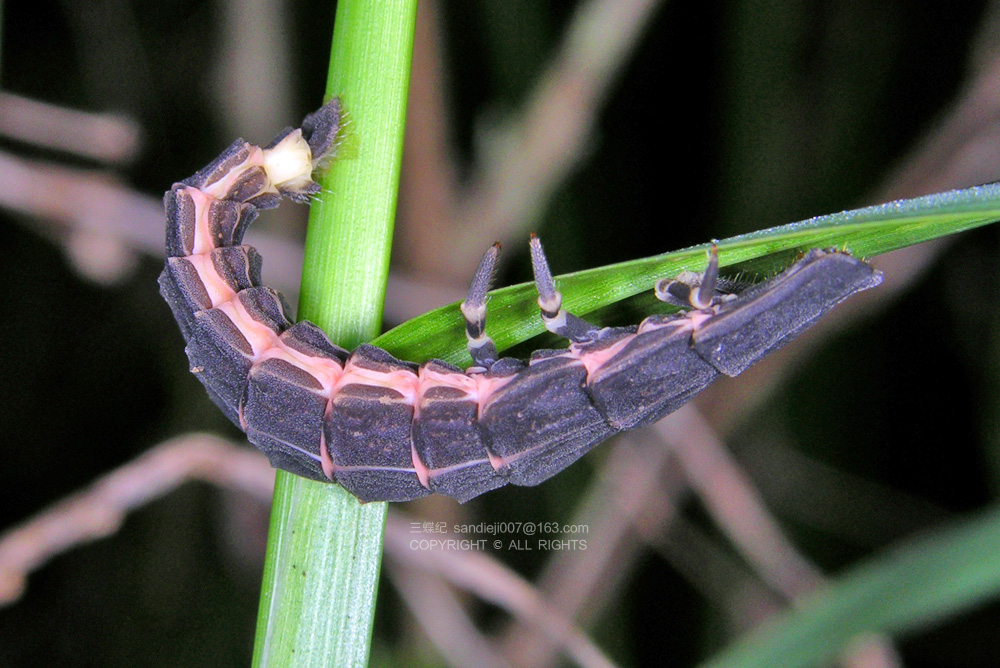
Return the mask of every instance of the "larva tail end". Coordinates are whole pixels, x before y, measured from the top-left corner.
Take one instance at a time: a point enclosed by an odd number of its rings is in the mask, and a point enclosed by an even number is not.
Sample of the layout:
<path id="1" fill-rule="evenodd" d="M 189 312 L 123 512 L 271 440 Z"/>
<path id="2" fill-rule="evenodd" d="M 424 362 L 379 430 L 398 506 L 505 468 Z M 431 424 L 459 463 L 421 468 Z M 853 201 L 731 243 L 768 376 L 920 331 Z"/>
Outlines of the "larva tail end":
<path id="1" fill-rule="evenodd" d="M 322 107 L 305 118 L 302 124 L 302 132 L 312 151 L 314 167 L 323 160 L 333 156 L 336 151 L 336 141 L 338 132 L 340 128 L 341 110 L 339 98 L 334 98 Z"/>

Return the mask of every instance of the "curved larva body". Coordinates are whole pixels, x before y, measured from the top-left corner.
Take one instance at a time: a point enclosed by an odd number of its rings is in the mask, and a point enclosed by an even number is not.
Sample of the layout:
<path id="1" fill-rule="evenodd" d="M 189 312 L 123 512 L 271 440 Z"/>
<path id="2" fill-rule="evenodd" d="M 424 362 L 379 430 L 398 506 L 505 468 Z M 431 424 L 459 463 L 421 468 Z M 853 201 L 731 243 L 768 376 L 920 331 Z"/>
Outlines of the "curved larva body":
<path id="1" fill-rule="evenodd" d="M 333 344 L 318 327 L 308 322 L 290 323 L 280 294 L 260 284 L 261 257 L 252 247 L 240 245 L 244 231 L 259 209 L 275 207 L 283 196 L 302 201 L 318 190 L 310 175 L 317 161 L 331 151 L 340 122 L 336 99 L 306 119 L 301 130 L 285 132 L 265 150 L 238 140 L 208 167 L 166 192 L 168 258 L 159 283 L 186 340 L 191 367 L 215 402 L 278 467 L 309 478 L 340 483 L 363 501 L 401 501 L 436 492 L 464 501 L 503 484 L 535 485 L 555 474 L 614 433 L 656 421 L 682 405 L 721 374 L 734 375 L 791 338 L 852 293 L 877 285 L 882 277 L 868 265 L 843 253 L 812 251 L 784 273 L 730 300 L 691 294 L 697 310 L 675 316 L 652 316 L 633 328 L 598 329 L 562 310 L 537 240 L 532 242 L 544 319 L 549 328 L 573 340 L 568 349 L 536 351 L 528 362 L 499 358 L 483 331 L 488 270 L 481 269 L 472 288 L 481 297 L 464 305 L 472 355 L 480 365 L 465 371 L 436 360 L 419 365 L 398 360 L 379 348 L 365 344 L 351 353 Z"/>

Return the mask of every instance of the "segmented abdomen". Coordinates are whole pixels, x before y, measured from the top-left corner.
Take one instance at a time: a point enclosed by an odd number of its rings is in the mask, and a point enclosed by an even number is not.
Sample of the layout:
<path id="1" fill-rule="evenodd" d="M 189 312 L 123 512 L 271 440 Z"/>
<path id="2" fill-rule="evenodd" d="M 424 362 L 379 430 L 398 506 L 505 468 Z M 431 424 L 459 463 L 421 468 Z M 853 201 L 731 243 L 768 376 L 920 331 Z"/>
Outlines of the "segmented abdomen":
<path id="1" fill-rule="evenodd" d="M 336 99 L 305 119 L 301 130 L 287 130 L 263 150 L 239 139 L 208 167 L 165 193 L 168 258 L 159 283 L 186 339 L 191 368 L 223 411 L 268 457 L 273 466 L 316 480 L 336 481 L 364 501 L 401 501 L 436 492 L 464 501 L 506 483 L 535 485 L 558 472 L 615 432 L 657 420 L 677 408 L 722 373 L 733 375 L 782 343 L 852 293 L 879 283 L 880 277 L 870 266 L 841 253 L 812 252 L 787 272 L 738 298 L 680 316 L 652 316 L 633 329 L 588 329 L 565 350 L 537 350 L 527 363 L 506 358 L 464 371 L 437 360 L 419 366 L 399 360 L 377 347 L 364 344 L 351 353 L 333 344 L 319 328 L 306 321 L 293 324 L 280 294 L 261 285 L 261 258 L 253 248 L 241 244 L 244 231 L 260 209 L 275 207 L 283 196 L 302 202 L 319 189 L 310 177 L 317 163 L 333 151 L 341 115 Z"/>

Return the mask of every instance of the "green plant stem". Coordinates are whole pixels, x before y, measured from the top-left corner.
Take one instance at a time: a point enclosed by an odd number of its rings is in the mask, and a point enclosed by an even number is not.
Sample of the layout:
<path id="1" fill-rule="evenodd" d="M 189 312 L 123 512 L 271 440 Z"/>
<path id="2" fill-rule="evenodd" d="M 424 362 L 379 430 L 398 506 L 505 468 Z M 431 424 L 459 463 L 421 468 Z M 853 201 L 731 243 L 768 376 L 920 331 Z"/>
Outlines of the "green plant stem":
<path id="1" fill-rule="evenodd" d="M 340 98 L 345 115 L 337 159 L 320 182 L 324 190 L 313 205 L 307 237 L 299 315 L 320 325 L 335 342 L 350 348 L 379 334 L 399 177 L 416 5 L 416 0 L 340 0 L 337 11 L 326 96 Z M 254 666 L 363 666 L 367 664 L 381 556 L 386 503 L 361 504 L 340 487 L 306 480 L 280 471 L 277 476 L 254 653 Z"/>

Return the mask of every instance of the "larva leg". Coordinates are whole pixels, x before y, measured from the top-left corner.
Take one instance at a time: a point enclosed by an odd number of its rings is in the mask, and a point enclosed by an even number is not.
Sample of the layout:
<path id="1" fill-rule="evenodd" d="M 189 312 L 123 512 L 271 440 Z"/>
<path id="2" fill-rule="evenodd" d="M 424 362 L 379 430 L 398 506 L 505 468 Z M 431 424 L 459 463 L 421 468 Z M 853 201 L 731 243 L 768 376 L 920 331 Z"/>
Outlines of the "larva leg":
<path id="1" fill-rule="evenodd" d="M 685 272 L 672 279 L 663 279 L 657 282 L 655 289 L 655 295 L 659 300 L 685 308 L 706 309 L 720 302 L 724 298 L 716 293 L 719 273 L 718 249 L 714 242 L 709 251 L 709 261 L 704 273 Z"/>
<path id="2" fill-rule="evenodd" d="M 600 328 L 562 309 L 562 295 L 557 290 L 539 239 L 532 233 L 530 241 L 530 248 L 533 270 L 537 289 L 539 294 L 538 301 L 543 322 L 549 331 L 577 343 L 595 340 L 599 334 Z"/>
<path id="3" fill-rule="evenodd" d="M 692 335 L 692 347 L 699 355 L 722 373 L 734 376 L 796 336 L 843 300 L 855 293 L 879 285 L 883 277 L 870 265 L 844 253 L 813 250 L 782 274 L 751 289 L 736 298 L 721 305 L 719 314 L 699 324 Z"/>
<path id="4" fill-rule="evenodd" d="M 485 334 L 485 327 L 487 311 L 487 294 L 491 286 L 500 249 L 500 243 L 495 243 L 484 255 L 474 276 L 467 298 L 461 305 L 461 311 L 465 320 L 467 347 L 475 366 L 488 370 L 498 358 L 496 346 L 490 337 Z"/>
<path id="5" fill-rule="evenodd" d="M 568 351 L 537 351 L 532 356 L 527 367 L 491 396 L 483 408 L 481 421 L 494 462 L 514 485 L 535 485 L 561 471 L 615 431 L 595 407 L 585 389 L 588 371 L 583 361 Z M 539 241 L 534 235 L 531 240 L 531 252 L 543 321 L 548 329 L 575 342 L 601 339 L 602 330 L 564 310 Z"/>
<path id="6" fill-rule="evenodd" d="M 506 477 L 497 471 L 489 457 L 479 422 L 481 384 L 458 368 L 433 360 L 420 369 L 420 393 L 412 430 L 414 457 L 425 466 L 423 481 L 432 491 L 455 498 L 463 502 L 506 483 Z M 501 244 L 496 243 L 484 254 L 473 279 L 467 298 L 460 306 L 465 322 L 468 349 L 474 363 L 473 371 L 485 378 L 498 361 L 497 349 L 491 338 L 485 334 L 487 293 L 491 285 Z M 512 375 L 500 373 L 501 378 Z M 494 381 L 485 382 L 483 387 Z"/>
<path id="7" fill-rule="evenodd" d="M 609 358 L 594 364 L 594 353 L 582 346 L 584 358 L 593 363 L 588 387 L 598 407 L 615 428 L 626 429 L 656 421 L 677 409 L 721 374 L 735 375 L 790 340 L 851 294 L 878 285 L 882 276 L 869 265 L 843 253 L 813 251 L 782 274 L 735 297 L 715 294 L 718 271 L 717 249 L 713 246 L 706 271 L 702 276 L 690 274 L 656 284 L 656 296 L 665 302 L 692 306 L 698 309 L 682 316 L 653 316 L 643 321 L 635 337 Z"/>
<path id="8" fill-rule="evenodd" d="M 634 336 L 622 342 L 617 350 L 607 351 L 596 345 L 582 346 L 579 352 L 590 364 L 592 371 L 588 380 L 588 389 L 595 404 L 612 426 L 622 430 L 653 423 L 677 409 L 718 377 L 718 371 L 691 349 L 691 336 L 695 321 L 687 315 L 651 316 L 641 323 Z M 656 296 L 663 301 L 690 308 L 708 309 L 719 303 L 721 298 L 716 294 L 718 267 L 717 248 L 713 245 L 709 255 L 709 262 L 704 274 L 686 272 L 671 280 L 659 281 L 656 286 Z"/>

